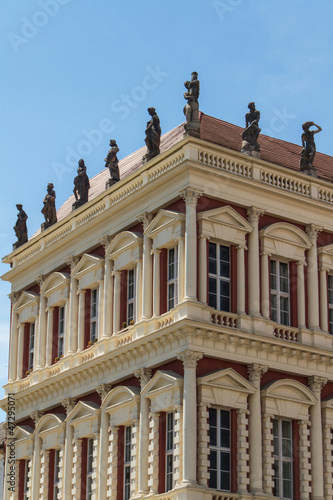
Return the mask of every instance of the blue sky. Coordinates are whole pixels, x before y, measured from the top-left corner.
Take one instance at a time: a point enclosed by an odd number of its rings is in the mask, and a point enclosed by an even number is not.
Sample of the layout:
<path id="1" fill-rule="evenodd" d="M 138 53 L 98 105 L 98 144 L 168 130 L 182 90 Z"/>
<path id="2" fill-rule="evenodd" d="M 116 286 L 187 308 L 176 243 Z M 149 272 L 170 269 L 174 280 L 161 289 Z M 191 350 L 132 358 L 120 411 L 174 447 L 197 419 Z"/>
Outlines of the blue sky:
<path id="1" fill-rule="evenodd" d="M 166 132 L 183 121 L 183 84 L 194 70 L 198 72 L 201 85 L 200 108 L 203 112 L 243 127 L 248 102 L 254 101 L 261 114 L 261 132 L 300 145 L 301 123 L 311 120 L 322 126 L 323 131 L 316 136 L 318 151 L 333 155 L 333 143 L 331 139 L 333 131 L 331 98 L 333 66 L 332 0 L 321 0 L 315 3 L 304 0 L 164 0 L 2 0 L 0 7 L 0 57 L 3 69 L 0 81 L 0 160 L 2 179 L 0 243 L 1 256 L 10 253 L 15 236 L 12 228 L 16 220 L 16 203 L 22 203 L 29 217 L 28 233 L 33 234 L 44 219 L 40 212 L 48 181 L 55 184 L 58 208 L 71 194 L 78 158 L 84 157 L 90 178 L 103 169 L 110 138 L 116 139 L 120 150 L 118 157 L 122 158 L 144 145 L 144 129 L 148 119 L 147 108 L 154 105 L 161 120 L 162 131 Z M 9 322 L 9 283 L 0 282 L 0 385 L 7 379 Z M 8 270 L 7 265 L 1 264 L 1 275 Z"/>

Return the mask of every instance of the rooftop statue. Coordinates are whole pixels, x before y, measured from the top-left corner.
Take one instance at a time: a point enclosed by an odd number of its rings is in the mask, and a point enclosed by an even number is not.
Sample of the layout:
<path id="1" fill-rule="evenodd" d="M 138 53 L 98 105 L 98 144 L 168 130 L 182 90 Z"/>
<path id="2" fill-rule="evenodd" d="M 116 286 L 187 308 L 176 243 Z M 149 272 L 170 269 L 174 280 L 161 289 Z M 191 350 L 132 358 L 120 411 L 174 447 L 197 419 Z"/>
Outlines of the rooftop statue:
<path id="1" fill-rule="evenodd" d="M 322 128 L 311 121 L 306 122 L 302 125 L 303 131 L 301 138 L 302 140 L 302 146 L 303 148 L 300 154 L 300 172 L 302 172 L 312 176 L 317 177 L 316 169 L 313 165 L 313 161 L 315 156 L 316 150 L 316 146 L 314 140 L 314 134 L 321 132 Z M 309 130 L 313 126 L 317 127 L 317 130 Z"/>
<path id="2" fill-rule="evenodd" d="M 26 221 L 27 221 L 28 217 L 23 208 L 22 204 L 17 204 L 16 207 L 18 210 L 17 220 L 15 225 L 13 229 L 14 229 L 17 240 L 18 241 L 13 244 L 13 250 L 14 250 L 22 245 L 28 241 L 28 237 Z"/>
<path id="3" fill-rule="evenodd" d="M 143 158 L 143 162 L 145 163 L 156 156 L 160 153 L 160 140 L 161 132 L 160 121 L 155 109 L 156 108 L 150 107 L 147 112 L 151 115 L 151 119 L 147 122 L 147 126 L 145 131 L 146 135 L 145 141 L 147 148 L 147 152 Z"/>
<path id="4" fill-rule="evenodd" d="M 241 135 L 242 137 L 242 147 L 241 152 L 245 154 L 259 158 L 260 156 L 260 146 L 258 143 L 258 139 L 261 129 L 259 128 L 260 112 L 256 110 L 254 102 L 250 102 L 248 106 L 250 111 L 246 113 L 245 118 L 245 128 Z"/>
<path id="5" fill-rule="evenodd" d="M 120 180 L 119 175 L 119 166 L 118 168 L 119 161 L 117 157 L 117 153 L 119 152 L 119 149 L 115 140 L 110 140 L 110 144 L 111 148 L 108 153 L 106 158 L 105 159 L 106 164 L 105 167 L 110 169 L 109 170 L 110 174 L 110 178 L 106 183 L 106 189 L 114 184 Z"/>
<path id="6" fill-rule="evenodd" d="M 200 89 L 200 83 L 198 79 L 198 72 L 192 72 L 191 77 L 191 81 L 186 81 L 184 85 L 187 90 L 184 94 L 184 98 L 185 98 L 187 102 L 185 106 L 183 111 L 186 118 L 186 124 L 184 125 L 185 131 L 185 135 L 189 135 L 197 137 L 200 137 L 199 105 L 198 101 Z"/>
<path id="7" fill-rule="evenodd" d="M 72 207 L 73 210 L 81 206 L 88 201 L 88 195 L 90 186 L 89 179 L 86 172 L 86 167 L 83 159 L 79 159 L 79 166 L 77 170 L 77 175 L 74 180 L 74 188 L 73 192 L 76 200 Z"/>
<path id="8" fill-rule="evenodd" d="M 57 222 L 57 218 L 55 205 L 55 201 L 56 195 L 54 190 L 54 186 L 51 182 L 47 186 L 47 193 L 43 201 L 43 207 L 41 212 L 44 216 L 45 220 L 41 227 L 42 231 L 46 229 Z"/>

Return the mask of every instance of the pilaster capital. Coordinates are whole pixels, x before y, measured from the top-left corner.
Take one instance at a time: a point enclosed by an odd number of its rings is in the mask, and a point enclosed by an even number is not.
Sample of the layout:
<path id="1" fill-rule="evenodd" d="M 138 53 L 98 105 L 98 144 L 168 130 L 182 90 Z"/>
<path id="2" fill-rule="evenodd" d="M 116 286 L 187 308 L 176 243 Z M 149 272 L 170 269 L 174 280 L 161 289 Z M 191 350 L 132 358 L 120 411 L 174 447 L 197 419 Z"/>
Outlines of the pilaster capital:
<path id="1" fill-rule="evenodd" d="M 54 308 L 55 307 L 49 306 L 48 306 L 45 308 L 46 312 L 50 313 L 48 312 L 53 312 Z"/>
<path id="2" fill-rule="evenodd" d="M 137 220 L 143 224 L 143 230 L 145 231 L 148 226 L 154 217 L 152 213 L 146 212 L 144 212 L 144 213 L 137 217 Z"/>
<path id="3" fill-rule="evenodd" d="M 236 249 L 239 250 L 247 250 L 248 248 L 246 244 L 244 243 L 245 244 L 240 244 L 236 246 Z"/>
<path id="4" fill-rule="evenodd" d="M 195 188 L 188 187 L 180 191 L 180 196 L 185 200 L 186 204 L 187 205 L 192 204 L 196 205 L 199 198 L 200 197 L 202 196 L 203 192 L 202 190 L 199 190 Z"/>
<path id="5" fill-rule="evenodd" d="M 103 237 L 99 240 L 101 244 L 104 248 L 105 252 L 106 251 L 108 247 L 112 240 L 112 237 L 108 235 L 107 235 Z"/>
<path id="6" fill-rule="evenodd" d="M 330 268 L 326 266 L 321 266 L 320 268 L 319 266 L 319 271 L 321 272 L 325 272 L 325 273 L 330 271 Z"/>
<path id="7" fill-rule="evenodd" d="M 71 271 L 73 270 L 76 265 L 77 265 L 80 259 L 78 256 L 71 256 L 66 260 L 66 264 L 70 267 Z"/>
<path id="8" fill-rule="evenodd" d="M 112 273 L 112 277 L 113 276 L 116 278 L 120 278 L 121 272 L 121 271 L 117 269 L 113 269 Z"/>
<path id="9" fill-rule="evenodd" d="M 301 261 L 297 261 L 296 264 L 298 266 L 307 266 L 307 264 L 305 260 L 299 260 Z"/>
<path id="10" fill-rule="evenodd" d="M 76 398 L 72 398 L 68 397 L 66 398 L 60 402 L 62 406 L 66 409 L 66 413 L 67 415 L 72 411 L 75 406 L 77 402 L 77 400 Z"/>
<path id="11" fill-rule="evenodd" d="M 157 255 L 161 253 L 161 249 L 155 248 L 157 247 L 152 247 L 151 252 L 152 255 Z"/>
<path id="12" fill-rule="evenodd" d="M 112 384 L 109 383 L 109 384 L 102 383 L 96 387 L 96 391 L 100 396 L 102 400 L 103 401 L 106 396 L 110 391 L 112 388 Z"/>
<path id="13" fill-rule="evenodd" d="M 142 390 L 149 381 L 151 378 L 152 370 L 147 368 L 141 368 L 141 369 L 134 371 L 134 376 L 140 380 L 141 390 Z"/>
<path id="14" fill-rule="evenodd" d="M 190 368 L 194 368 L 195 370 L 197 366 L 197 362 L 203 357 L 203 354 L 198 352 L 189 350 L 185 350 L 177 355 L 177 359 L 182 361 L 184 368 L 185 369 Z"/>
<path id="15" fill-rule="evenodd" d="M 254 364 L 248 365 L 247 370 L 249 377 L 250 382 L 260 381 L 263 374 L 267 373 L 268 368 L 267 366 L 258 364 L 256 363 L 252 363 Z"/>
<path id="16" fill-rule="evenodd" d="M 44 412 L 37 410 L 35 411 L 34 411 L 30 414 L 30 418 L 34 421 L 35 426 L 37 425 L 39 421 L 42 417 L 44 414 Z"/>
<path id="17" fill-rule="evenodd" d="M 253 207 L 248 208 L 247 211 L 248 219 L 250 223 L 258 223 L 261 215 L 265 214 L 265 210 L 263 209 L 252 206 Z"/>
<path id="18" fill-rule="evenodd" d="M 84 295 L 86 293 L 86 289 L 85 289 L 78 287 L 77 292 L 78 295 Z"/>
<path id="19" fill-rule="evenodd" d="M 267 251 L 264 250 L 260 252 L 260 255 L 266 257 L 270 257 L 271 255 L 271 253 Z"/>
<path id="20" fill-rule="evenodd" d="M 20 296 L 20 293 L 18 292 L 11 292 L 8 296 L 12 304 L 12 305 L 16 305 L 15 304 L 18 300 Z"/>
<path id="21" fill-rule="evenodd" d="M 312 240 L 316 240 L 320 232 L 322 231 L 323 227 L 322 227 L 311 223 L 306 225 L 306 232 L 310 239 Z"/>
<path id="22" fill-rule="evenodd" d="M 149 413 L 149 417 L 153 422 L 158 423 L 160 415 L 160 413 L 158 412 L 154 412 L 154 411 Z"/>
<path id="23" fill-rule="evenodd" d="M 109 429 L 113 436 L 116 436 L 118 433 L 118 426 L 112 425 L 110 425 Z"/>
<path id="24" fill-rule="evenodd" d="M 35 279 L 36 282 L 41 288 L 44 283 L 46 278 L 45 277 L 45 276 L 41 274 L 42 275 L 38 275 Z"/>
<path id="25" fill-rule="evenodd" d="M 327 378 L 324 378 L 319 376 L 313 375 L 308 378 L 308 382 L 310 389 L 314 392 L 318 392 L 320 393 L 322 389 L 327 383 L 328 382 Z"/>

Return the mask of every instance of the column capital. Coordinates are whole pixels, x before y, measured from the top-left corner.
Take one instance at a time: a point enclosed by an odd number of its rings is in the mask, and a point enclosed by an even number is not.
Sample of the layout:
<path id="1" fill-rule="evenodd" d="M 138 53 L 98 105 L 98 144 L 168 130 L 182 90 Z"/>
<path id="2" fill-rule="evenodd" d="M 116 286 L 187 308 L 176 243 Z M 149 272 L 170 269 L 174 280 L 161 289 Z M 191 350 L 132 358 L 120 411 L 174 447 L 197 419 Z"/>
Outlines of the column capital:
<path id="1" fill-rule="evenodd" d="M 185 200 L 186 204 L 186 205 L 191 204 L 192 204 L 196 205 L 199 198 L 200 197 L 202 196 L 203 192 L 202 190 L 199 190 L 195 188 L 188 187 L 179 192 L 181 197 Z"/>
<path id="2" fill-rule="evenodd" d="M 35 426 L 37 425 L 39 421 L 42 417 L 44 414 L 44 412 L 36 410 L 37 411 L 33 411 L 30 415 L 30 417 L 34 422 Z"/>
<path id="3" fill-rule="evenodd" d="M 244 243 L 245 244 L 240 244 L 236 245 L 236 249 L 239 250 L 247 250 L 248 248 L 246 244 Z"/>
<path id="4" fill-rule="evenodd" d="M 18 300 L 20 296 L 20 292 L 11 292 L 8 296 L 13 306 L 14 304 L 15 306 L 15 304 Z"/>
<path id="5" fill-rule="evenodd" d="M 192 368 L 196 369 L 197 365 L 197 363 L 203 356 L 203 354 L 198 352 L 189 350 L 185 350 L 177 355 L 177 359 L 182 361 L 185 370 L 187 368 Z"/>
<path id="6" fill-rule="evenodd" d="M 143 224 L 143 230 L 145 231 L 148 226 L 152 220 L 154 216 L 153 214 L 148 212 L 144 212 L 144 213 L 138 216 L 137 219 L 137 220 Z"/>
<path id="7" fill-rule="evenodd" d="M 255 364 L 248 365 L 247 370 L 249 377 L 250 382 L 259 381 L 261 380 L 263 374 L 267 373 L 268 368 L 267 366 L 254 363 Z"/>
<path id="8" fill-rule="evenodd" d="M 72 398 L 68 397 L 66 398 L 59 403 L 66 409 L 66 413 L 67 415 L 72 411 L 75 406 L 77 402 L 77 400 L 76 398 Z"/>
<path id="9" fill-rule="evenodd" d="M 150 419 L 154 421 L 154 422 L 158 422 L 160 415 L 161 414 L 157 411 L 153 411 L 149 413 L 149 415 Z"/>
<path id="10" fill-rule="evenodd" d="M 263 209 L 252 206 L 253 207 L 248 208 L 247 211 L 248 219 L 250 223 L 258 223 L 261 215 L 265 214 L 265 210 Z"/>
<path id="11" fill-rule="evenodd" d="M 121 271 L 117 269 L 114 268 L 112 272 L 112 276 L 119 277 L 120 277 L 121 273 Z"/>
<path id="12" fill-rule="evenodd" d="M 310 239 L 312 240 L 316 240 L 319 234 L 322 230 L 323 228 L 322 226 L 318 226 L 312 223 L 306 225 L 306 232 Z"/>
<path id="13" fill-rule="evenodd" d="M 264 251 L 261 251 L 260 255 L 262 256 L 266 256 L 270 257 L 271 255 L 271 253 L 267 251 L 263 250 Z"/>
<path id="14" fill-rule="evenodd" d="M 135 370 L 134 372 L 134 376 L 140 380 L 141 390 L 142 390 L 149 381 L 151 379 L 152 371 L 151 369 L 146 368 L 142 368 L 138 370 Z"/>
<path id="15" fill-rule="evenodd" d="M 314 392 L 318 392 L 320 393 L 322 389 L 327 383 L 328 382 L 327 378 L 320 377 L 315 375 L 308 377 L 308 382 L 310 389 Z"/>
<path id="16" fill-rule="evenodd" d="M 307 266 L 307 264 L 305 260 L 299 260 L 301 261 L 296 261 L 296 265 L 299 266 Z"/>
<path id="17" fill-rule="evenodd" d="M 106 251 L 108 247 L 112 240 L 112 237 L 108 235 L 106 235 L 99 240 L 102 245 L 103 246 L 105 251 Z"/>
<path id="18" fill-rule="evenodd" d="M 320 268 L 319 266 L 319 271 L 326 272 L 330 272 L 331 269 L 329 267 L 325 266 L 321 266 Z"/>
<path id="19" fill-rule="evenodd" d="M 67 259 L 66 260 L 66 264 L 70 267 L 71 271 L 74 269 L 74 268 L 78 263 L 80 259 L 78 256 L 71 256 Z"/>
<path id="20" fill-rule="evenodd" d="M 45 276 L 41 274 L 42 275 L 38 275 L 35 279 L 36 283 L 40 286 L 40 289 L 44 283 L 46 279 L 46 277 Z"/>
<path id="21" fill-rule="evenodd" d="M 161 249 L 155 248 L 157 247 L 152 247 L 151 252 L 152 255 L 156 255 L 155 254 L 157 255 L 161 253 Z"/>
<path id="22" fill-rule="evenodd" d="M 102 400 L 103 401 L 106 396 L 110 391 L 112 388 L 112 384 L 109 383 L 109 384 L 102 383 L 96 387 L 96 391 L 100 396 Z"/>

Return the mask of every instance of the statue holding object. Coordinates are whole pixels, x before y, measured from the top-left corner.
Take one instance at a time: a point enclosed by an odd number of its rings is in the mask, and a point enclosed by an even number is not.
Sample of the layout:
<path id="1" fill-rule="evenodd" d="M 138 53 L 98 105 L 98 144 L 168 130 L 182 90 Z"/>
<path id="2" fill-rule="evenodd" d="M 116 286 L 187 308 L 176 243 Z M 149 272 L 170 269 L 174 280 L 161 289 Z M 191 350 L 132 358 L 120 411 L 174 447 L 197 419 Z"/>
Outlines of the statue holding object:
<path id="1" fill-rule="evenodd" d="M 18 210 L 17 220 L 15 225 L 14 228 L 13 228 L 18 241 L 13 244 L 13 250 L 15 250 L 28 241 L 28 237 L 26 221 L 27 221 L 28 217 L 23 208 L 22 204 L 17 204 L 16 207 Z"/>
<path id="2" fill-rule="evenodd" d="M 184 94 L 184 98 L 185 98 L 187 102 L 185 106 L 183 111 L 186 118 L 186 124 L 184 125 L 185 131 L 185 136 L 189 136 L 200 137 L 199 105 L 198 101 L 200 89 L 200 83 L 198 79 L 198 72 L 192 72 L 191 77 L 191 81 L 187 81 L 183 84 L 187 90 Z"/>
<path id="3" fill-rule="evenodd" d="M 260 158 L 260 146 L 258 143 L 258 139 L 261 129 L 259 128 L 260 112 L 256 110 L 254 102 L 250 102 L 248 106 L 250 111 L 246 113 L 245 118 L 245 128 L 241 135 L 242 137 L 242 145 L 241 152 L 248 155 L 253 157 Z"/>
<path id="4" fill-rule="evenodd" d="M 321 132 L 322 128 L 310 120 L 309 122 L 306 122 L 302 125 L 303 131 L 301 138 L 302 140 L 302 146 L 303 148 L 300 154 L 300 172 L 301 172 L 314 177 L 317 177 L 316 169 L 313 165 L 313 163 L 316 151 L 316 146 L 314 140 L 314 134 Z M 313 126 L 317 127 L 317 130 L 309 130 Z"/>
<path id="5" fill-rule="evenodd" d="M 43 207 L 41 213 L 44 215 L 45 221 L 41 226 L 42 231 L 46 229 L 57 222 L 57 218 L 55 205 L 55 201 L 56 195 L 54 190 L 54 186 L 51 182 L 47 186 L 47 194 L 43 201 Z"/>
<path id="6" fill-rule="evenodd" d="M 72 205 L 72 210 L 76 209 L 81 206 L 88 201 L 88 196 L 90 185 L 88 176 L 87 176 L 85 163 L 83 159 L 79 159 L 79 165 L 77 171 L 77 175 L 74 180 L 74 187 L 73 191 L 76 201 Z"/>
<path id="7" fill-rule="evenodd" d="M 105 159 L 106 164 L 105 167 L 110 169 L 109 170 L 110 174 L 110 178 L 106 183 L 106 189 L 108 188 L 120 180 L 119 173 L 119 161 L 117 157 L 117 153 L 119 152 L 119 149 L 115 140 L 110 140 L 110 144 L 111 148 L 108 153 L 106 158 Z"/>
<path id="8" fill-rule="evenodd" d="M 160 154 L 160 142 L 161 132 L 160 121 L 158 116 L 154 107 L 148 108 L 148 112 L 152 118 L 147 122 L 147 126 L 145 132 L 146 136 L 145 141 L 147 148 L 147 152 L 143 158 L 143 163 L 145 163 L 159 154 Z"/>

